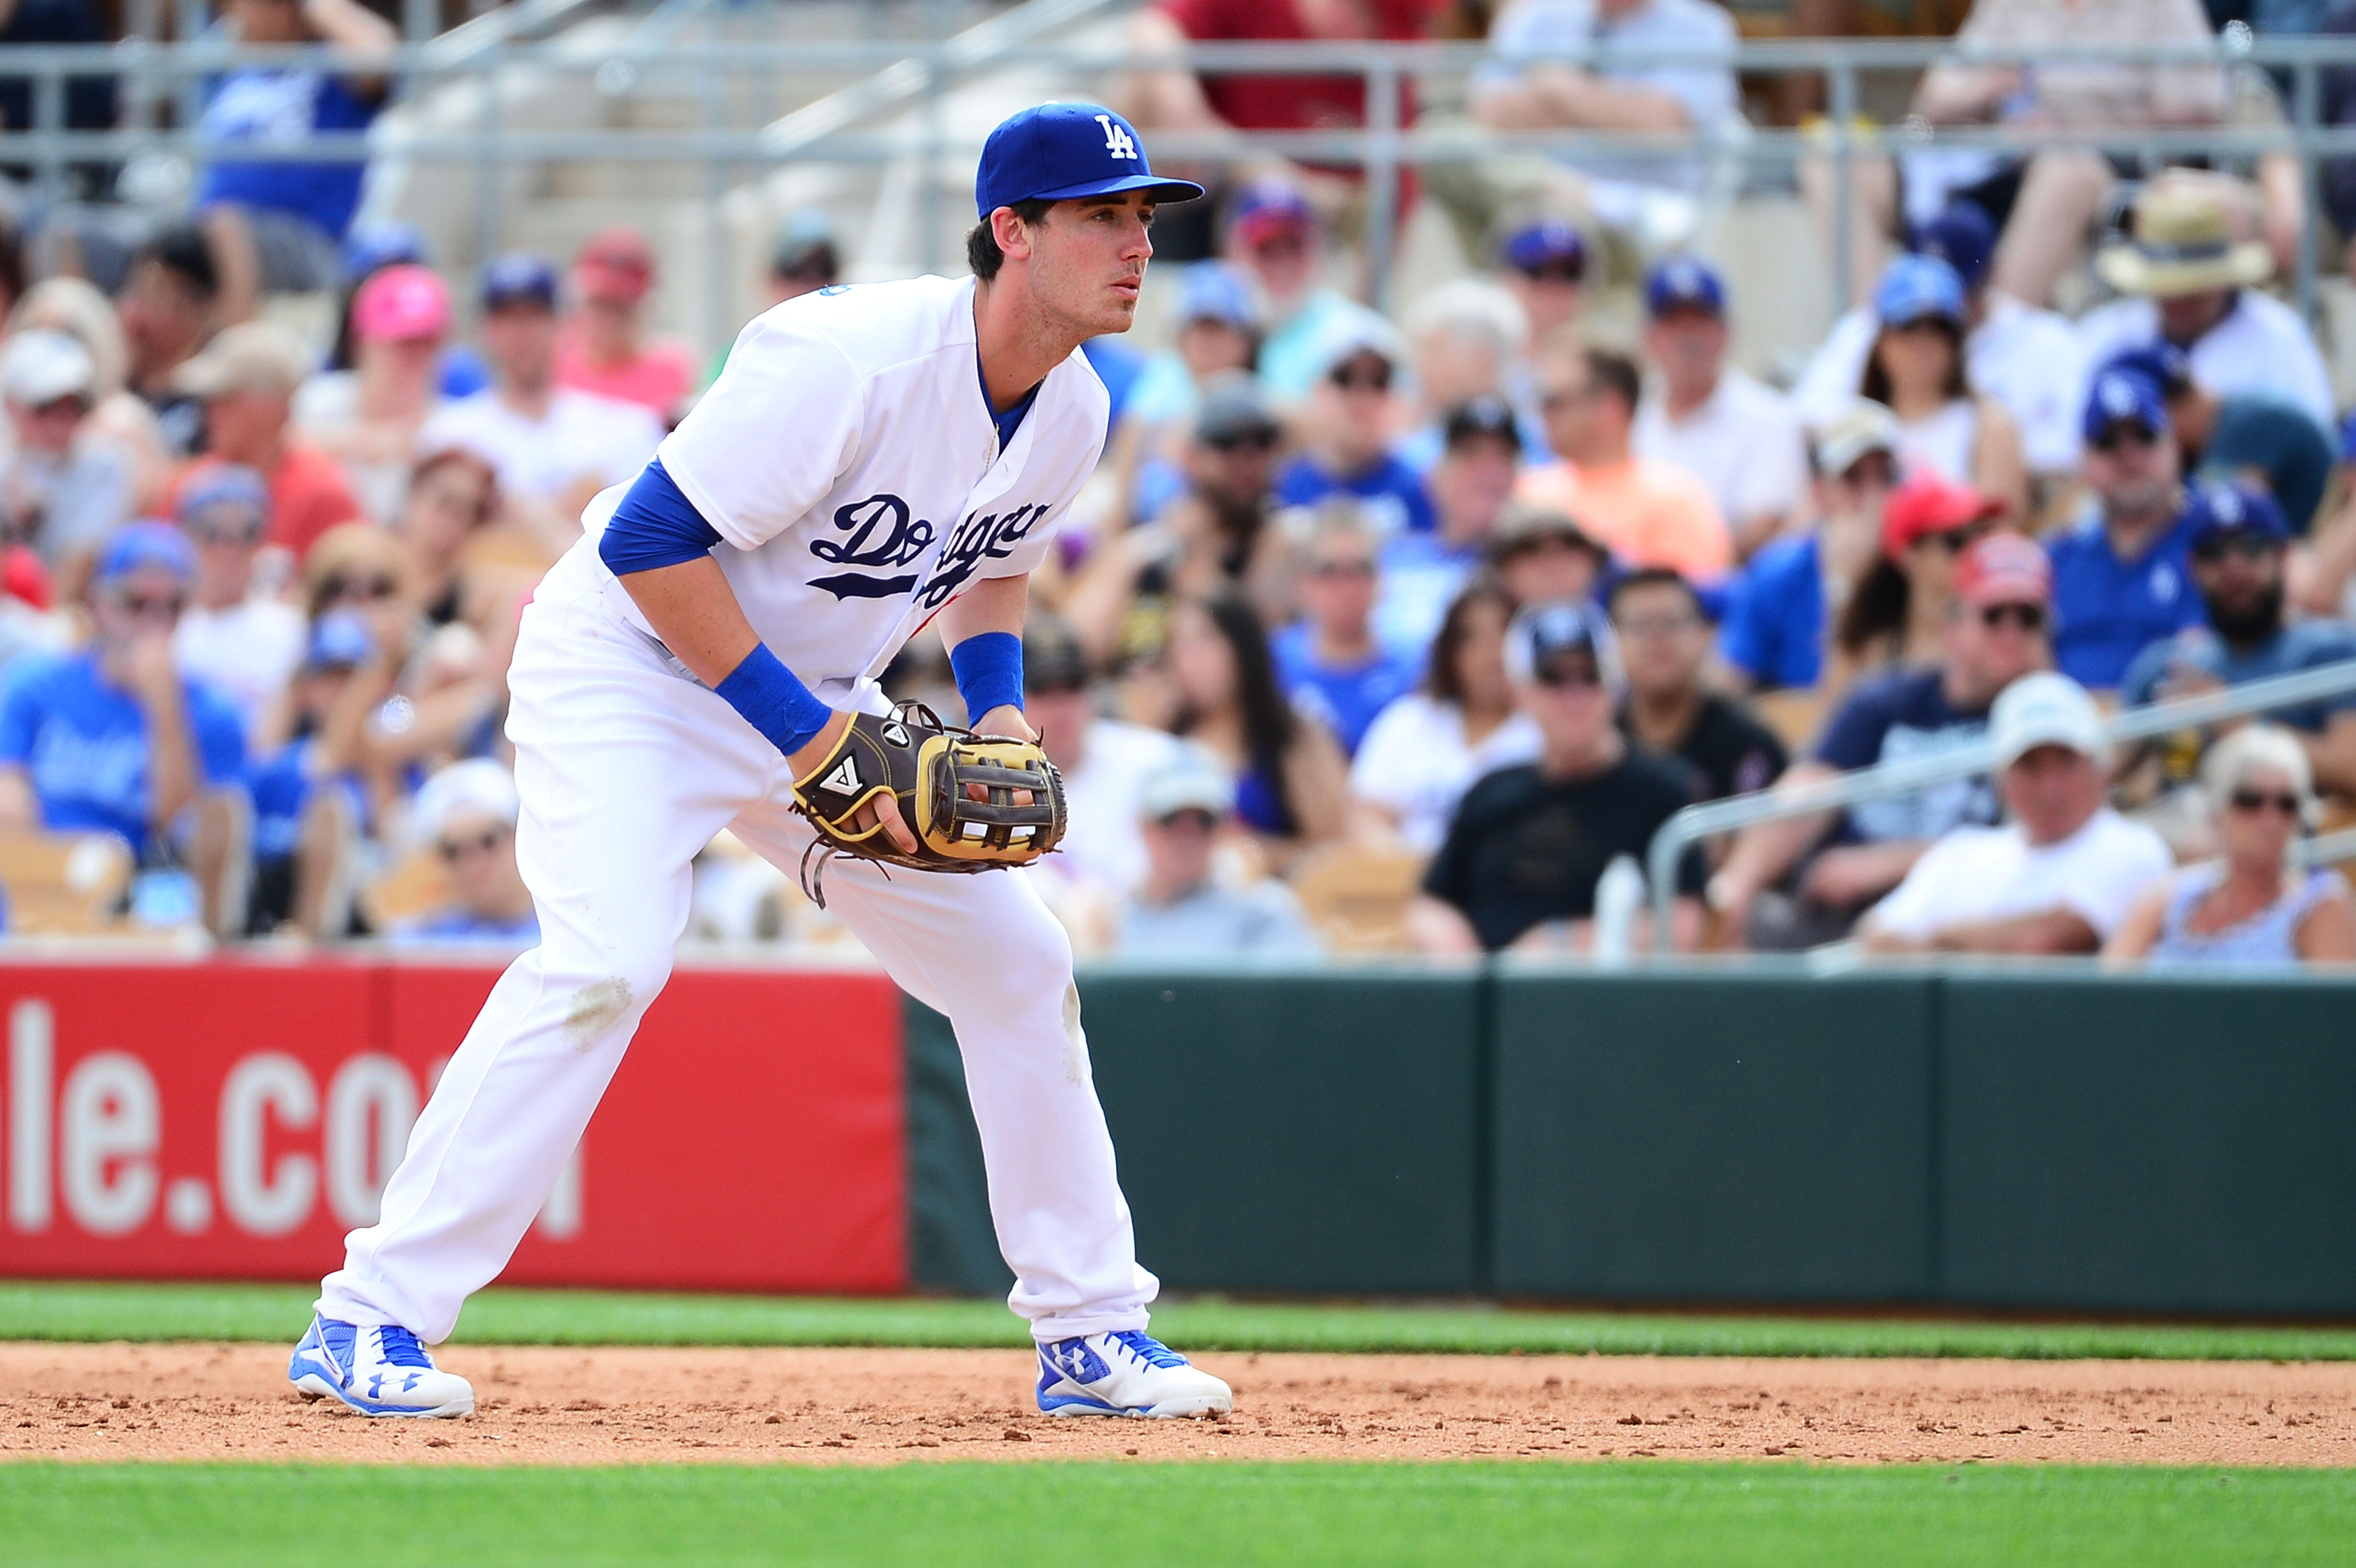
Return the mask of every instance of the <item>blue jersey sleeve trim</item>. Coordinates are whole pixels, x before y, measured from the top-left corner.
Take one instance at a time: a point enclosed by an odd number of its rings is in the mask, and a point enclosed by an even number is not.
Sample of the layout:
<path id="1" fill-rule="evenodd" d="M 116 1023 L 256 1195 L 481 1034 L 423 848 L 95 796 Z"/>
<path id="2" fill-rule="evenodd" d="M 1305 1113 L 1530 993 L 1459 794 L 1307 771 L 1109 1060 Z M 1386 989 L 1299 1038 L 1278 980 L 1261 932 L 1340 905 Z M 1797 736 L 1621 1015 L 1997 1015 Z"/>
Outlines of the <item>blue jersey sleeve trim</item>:
<path id="1" fill-rule="evenodd" d="M 722 541 L 720 534 L 706 521 L 667 473 L 659 457 L 649 461 L 619 504 L 598 543 L 600 559 L 617 577 L 678 564 L 702 557 Z"/>

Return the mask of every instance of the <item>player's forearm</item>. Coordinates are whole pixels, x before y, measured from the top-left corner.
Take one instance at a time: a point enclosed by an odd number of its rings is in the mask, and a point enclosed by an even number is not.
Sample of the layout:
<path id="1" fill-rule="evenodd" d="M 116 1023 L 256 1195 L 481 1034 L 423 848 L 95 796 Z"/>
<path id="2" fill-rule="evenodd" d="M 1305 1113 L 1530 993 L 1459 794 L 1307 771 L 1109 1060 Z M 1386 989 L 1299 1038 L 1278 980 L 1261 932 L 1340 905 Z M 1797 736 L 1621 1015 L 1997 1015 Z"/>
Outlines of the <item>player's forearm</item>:
<path id="1" fill-rule="evenodd" d="M 618 580 L 665 646 L 705 684 L 716 688 L 733 673 L 760 643 L 716 560 L 707 557 L 620 576 Z"/>
<path id="2" fill-rule="evenodd" d="M 1001 632 L 1021 636 L 1025 618 L 1029 579 L 1027 575 L 983 580 L 952 601 L 940 613 L 938 619 L 944 646 L 952 650 L 969 638 L 985 633 Z"/>

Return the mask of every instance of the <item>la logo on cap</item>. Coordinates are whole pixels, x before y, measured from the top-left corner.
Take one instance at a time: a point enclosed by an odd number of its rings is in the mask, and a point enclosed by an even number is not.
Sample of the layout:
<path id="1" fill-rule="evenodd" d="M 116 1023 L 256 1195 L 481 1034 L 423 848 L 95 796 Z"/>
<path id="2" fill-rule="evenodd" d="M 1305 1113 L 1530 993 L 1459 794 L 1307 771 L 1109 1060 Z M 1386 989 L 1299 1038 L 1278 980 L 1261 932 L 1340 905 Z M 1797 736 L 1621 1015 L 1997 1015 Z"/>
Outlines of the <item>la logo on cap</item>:
<path id="1" fill-rule="evenodd" d="M 1106 133 L 1108 154 L 1114 159 L 1137 160 L 1138 155 L 1135 141 L 1125 127 L 1108 113 L 1100 113 L 1093 116 Z"/>

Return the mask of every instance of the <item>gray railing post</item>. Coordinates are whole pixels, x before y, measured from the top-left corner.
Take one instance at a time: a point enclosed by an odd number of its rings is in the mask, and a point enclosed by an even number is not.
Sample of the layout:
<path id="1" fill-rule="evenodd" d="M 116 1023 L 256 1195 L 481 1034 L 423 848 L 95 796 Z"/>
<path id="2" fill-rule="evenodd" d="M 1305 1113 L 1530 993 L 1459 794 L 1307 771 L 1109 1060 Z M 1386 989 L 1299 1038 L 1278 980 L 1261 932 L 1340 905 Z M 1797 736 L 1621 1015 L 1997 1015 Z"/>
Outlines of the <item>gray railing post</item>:
<path id="1" fill-rule="evenodd" d="M 1398 241 L 1402 100 L 1399 69 L 1387 50 L 1375 58 L 1367 73 L 1365 98 L 1371 141 L 1364 171 L 1367 205 L 1366 233 L 1373 306 L 1381 312 L 1389 309 Z"/>
<path id="2" fill-rule="evenodd" d="M 1836 60 L 1831 69 L 1830 95 L 1830 125 L 1834 160 L 1833 271 L 1835 318 L 1847 315 L 1855 298 L 1858 281 L 1854 277 L 1851 235 L 1855 219 L 1853 125 L 1859 109 L 1856 68 L 1846 56 Z"/>
<path id="3" fill-rule="evenodd" d="M 65 66 L 52 58 L 37 71 L 35 83 L 35 128 L 41 137 L 42 151 L 36 161 L 41 206 L 46 212 L 53 215 L 63 200 L 63 146 L 59 138 L 65 127 Z"/>
<path id="4" fill-rule="evenodd" d="M 2301 318 L 2312 326 L 2319 315 L 2316 236 L 2320 219 L 2322 188 L 2320 161 L 2315 153 L 2315 133 L 2320 120 L 2320 94 L 2317 63 L 2305 58 L 2295 63 L 2292 124 L 2293 147 L 2299 169 L 2299 184 L 2306 210 L 2298 239 L 2296 263 L 2296 301 Z"/>

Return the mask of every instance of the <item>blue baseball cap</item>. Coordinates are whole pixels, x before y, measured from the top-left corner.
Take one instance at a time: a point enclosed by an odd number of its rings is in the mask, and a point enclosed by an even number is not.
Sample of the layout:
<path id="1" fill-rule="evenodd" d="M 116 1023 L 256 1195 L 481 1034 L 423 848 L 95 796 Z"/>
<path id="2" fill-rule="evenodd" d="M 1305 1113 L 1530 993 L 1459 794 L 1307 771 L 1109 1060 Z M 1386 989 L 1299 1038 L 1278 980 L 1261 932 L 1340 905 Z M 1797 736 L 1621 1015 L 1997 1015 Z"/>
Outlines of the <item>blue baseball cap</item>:
<path id="1" fill-rule="evenodd" d="M 355 284 L 385 266 L 402 263 L 423 264 L 428 255 L 423 236 L 413 226 L 398 220 L 355 227 L 347 236 L 341 251 L 342 277 L 346 284 Z"/>
<path id="2" fill-rule="evenodd" d="M 1967 288 L 1976 286 L 1986 279 L 1992 266 L 1997 241 L 1996 229 L 1986 210 L 1974 201 L 1959 200 L 1951 202 L 1934 217 L 1914 228 L 1910 247 L 1916 253 L 1944 261 L 1951 266 Z"/>
<path id="3" fill-rule="evenodd" d="M 2182 349 L 2164 340 L 2116 354 L 2101 368 L 2103 371 L 2116 369 L 2142 375 L 2158 386 L 2164 396 L 2174 397 L 2190 386 L 2192 379 L 2189 359 Z"/>
<path id="4" fill-rule="evenodd" d="M 510 252 L 497 257 L 484 266 L 480 281 L 481 303 L 487 311 L 517 303 L 534 303 L 552 311 L 556 306 L 562 282 L 556 264 L 544 256 L 528 252 Z"/>
<path id="5" fill-rule="evenodd" d="M 1906 254 L 1893 260 L 1881 276 L 1874 295 L 1874 310 L 1883 325 L 1902 327 L 1930 317 L 1946 320 L 1960 328 L 1965 320 L 1965 291 L 1960 275 L 1947 261 L 1928 255 Z"/>
<path id="6" fill-rule="evenodd" d="M 95 571 L 96 581 L 105 585 L 143 569 L 156 568 L 167 571 L 184 585 L 193 581 L 198 565 L 193 547 L 179 528 L 170 523 L 154 519 L 139 519 L 123 525 L 110 537 Z"/>
<path id="7" fill-rule="evenodd" d="M 2222 534 L 2245 534 L 2278 543 L 2287 542 L 2292 534 L 2283 512 L 2270 494 L 2255 486 L 2218 479 L 2206 479 L 2193 484 L 2184 516 L 2188 546 L 2197 551 L 2206 540 Z"/>
<path id="8" fill-rule="evenodd" d="M 199 471 L 181 491 L 176 510 L 180 525 L 193 532 L 198 532 L 198 519 L 218 507 L 235 507 L 254 518 L 252 533 L 266 526 L 272 511 L 272 496 L 265 480 L 257 471 L 241 464 L 222 464 Z"/>
<path id="9" fill-rule="evenodd" d="M 1689 255 L 1671 256 L 1655 264 L 1645 280 L 1644 298 L 1647 314 L 1656 318 L 1680 309 L 1698 310 L 1714 317 L 1724 315 L 1725 293 L 1721 278 L 1707 262 Z"/>
<path id="10" fill-rule="evenodd" d="M 352 609 L 333 609 L 321 615 L 312 627 L 305 661 L 306 669 L 348 668 L 366 664 L 376 652 L 376 639 L 365 613 Z"/>
<path id="11" fill-rule="evenodd" d="M 2137 370 L 2108 367 L 2092 381 L 2082 420 L 2082 439 L 2092 443 L 2115 424 L 2133 423 L 2154 434 L 2164 434 L 2172 430 L 2164 395 L 2158 381 Z"/>
<path id="12" fill-rule="evenodd" d="M 1203 320 L 1217 320 L 1248 333 L 1260 329 L 1259 312 L 1243 275 L 1233 266 L 1219 261 L 1204 261 L 1188 265 L 1181 274 L 1177 319 L 1183 325 Z"/>
<path id="13" fill-rule="evenodd" d="M 976 206 L 980 218 L 1024 200 L 1058 200 L 1135 191 L 1148 191 L 1156 201 L 1195 200 L 1205 193 L 1197 183 L 1154 176 L 1133 125 L 1110 110 L 1098 104 L 1051 102 L 1018 112 L 999 124 L 986 141 L 976 176 Z"/>
<path id="14" fill-rule="evenodd" d="M 1506 265 L 1526 272 L 1558 265 L 1583 273 L 1588 259 L 1588 247 L 1579 229 L 1558 219 L 1546 219 L 1526 225 L 1507 236 L 1500 247 L 1499 259 Z"/>

